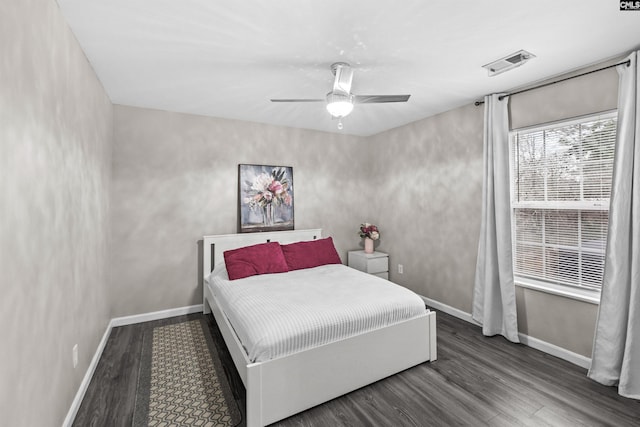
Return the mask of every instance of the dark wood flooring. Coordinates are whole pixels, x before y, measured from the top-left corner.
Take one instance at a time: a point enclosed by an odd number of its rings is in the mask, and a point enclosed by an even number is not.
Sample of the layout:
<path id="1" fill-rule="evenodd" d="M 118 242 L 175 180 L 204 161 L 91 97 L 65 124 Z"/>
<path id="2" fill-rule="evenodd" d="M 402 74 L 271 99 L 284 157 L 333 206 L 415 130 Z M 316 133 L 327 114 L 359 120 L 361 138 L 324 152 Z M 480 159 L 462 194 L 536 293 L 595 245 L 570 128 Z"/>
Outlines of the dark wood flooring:
<path id="1" fill-rule="evenodd" d="M 513 345 L 501 337 L 483 337 L 480 328 L 438 311 L 438 361 L 425 363 L 274 424 L 281 427 L 326 426 L 610 426 L 640 426 L 640 401 L 619 397 L 616 388 L 602 386 L 588 379 L 585 370 L 572 364 L 522 345 Z M 114 328 L 76 418 L 74 426 L 130 426 L 133 415 L 143 330 L 182 319 L 202 317 L 198 314 Z M 244 410 L 244 390 L 212 316 L 207 316 L 212 334 L 228 372 L 240 407 Z"/>

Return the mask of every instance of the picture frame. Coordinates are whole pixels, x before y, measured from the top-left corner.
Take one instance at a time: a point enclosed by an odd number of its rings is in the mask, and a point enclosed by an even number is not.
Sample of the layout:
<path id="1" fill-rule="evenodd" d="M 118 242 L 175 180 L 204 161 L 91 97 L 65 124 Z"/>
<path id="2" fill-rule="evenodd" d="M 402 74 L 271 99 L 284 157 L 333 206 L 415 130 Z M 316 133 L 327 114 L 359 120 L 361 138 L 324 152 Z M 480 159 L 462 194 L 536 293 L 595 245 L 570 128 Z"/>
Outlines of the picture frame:
<path id="1" fill-rule="evenodd" d="M 239 164 L 238 171 L 238 233 L 294 230 L 294 191 L 293 170 L 292 166 L 283 166 L 244 164 Z"/>

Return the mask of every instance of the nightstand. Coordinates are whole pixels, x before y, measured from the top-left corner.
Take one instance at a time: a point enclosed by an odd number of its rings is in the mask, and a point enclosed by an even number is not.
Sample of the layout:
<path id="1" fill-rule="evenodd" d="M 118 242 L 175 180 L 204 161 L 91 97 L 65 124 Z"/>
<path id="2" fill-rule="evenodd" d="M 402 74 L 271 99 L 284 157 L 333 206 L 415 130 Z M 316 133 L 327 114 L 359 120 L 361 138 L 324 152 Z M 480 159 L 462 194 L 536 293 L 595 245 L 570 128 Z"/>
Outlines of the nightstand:
<path id="1" fill-rule="evenodd" d="M 362 249 L 357 251 L 348 251 L 348 266 L 353 268 L 388 280 L 388 254 L 376 251 L 370 254 L 365 253 Z"/>

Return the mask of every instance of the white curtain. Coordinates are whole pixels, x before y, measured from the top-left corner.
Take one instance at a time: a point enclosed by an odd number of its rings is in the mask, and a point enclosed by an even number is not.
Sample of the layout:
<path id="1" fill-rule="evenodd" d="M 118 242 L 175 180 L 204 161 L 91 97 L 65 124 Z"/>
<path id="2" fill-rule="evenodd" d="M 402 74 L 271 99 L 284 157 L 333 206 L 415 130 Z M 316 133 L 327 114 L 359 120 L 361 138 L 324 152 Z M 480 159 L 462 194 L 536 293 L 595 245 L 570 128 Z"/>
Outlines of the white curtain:
<path id="1" fill-rule="evenodd" d="M 603 283 L 589 377 L 605 385 L 618 385 L 619 395 L 640 400 L 640 114 L 640 94 L 638 90 L 639 71 L 637 61 L 638 51 L 629 56 L 630 66 L 622 64 L 617 67 L 619 78 L 618 121 L 608 234 Z"/>
<path id="2" fill-rule="evenodd" d="M 514 282 L 513 275 L 511 230 L 508 132 L 509 128 L 508 109 L 508 97 L 499 100 L 500 94 L 485 96 L 483 167 L 482 215 L 474 289 L 472 317 L 482 325 L 484 335 L 491 336 L 499 334 L 513 342 L 519 342 L 518 335 Z"/>

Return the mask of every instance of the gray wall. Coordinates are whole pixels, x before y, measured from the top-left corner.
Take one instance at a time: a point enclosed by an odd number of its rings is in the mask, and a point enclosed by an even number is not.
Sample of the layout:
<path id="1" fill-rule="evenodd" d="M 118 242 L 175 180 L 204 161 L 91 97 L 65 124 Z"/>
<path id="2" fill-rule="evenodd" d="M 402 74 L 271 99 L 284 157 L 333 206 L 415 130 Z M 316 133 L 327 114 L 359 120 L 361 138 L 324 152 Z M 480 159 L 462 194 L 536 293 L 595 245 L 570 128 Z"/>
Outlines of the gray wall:
<path id="1" fill-rule="evenodd" d="M 480 221 L 479 215 L 482 189 L 482 151 L 483 109 L 469 105 L 370 137 L 368 142 L 374 155 L 370 178 L 378 196 L 375 200 L 376 223 L 382 229 L 379 249 L 390 254 L 390 279 L 420 294 L 470 313 Z M 403 275 L 397 273 L 397 264 L 405 266 Z"/>
<path id="2" fill-rule="evenodd" d="M 62 17 L 55 2 L 51 0 L 1 1 L 0 12 L 0 181 L 0 341 L 0 424 L 10 426 L 61 426 L 109 320 L 107 281 L 109 221 L 109 195 L 112 131 L 112 105 Z M 79 366 L 74 370 L 72 363 L 72 346 L 79 343 Z"/>
<path id="3" fill-rule="evenodd" d="M 483 108 L 469 105 L 370 137 L 368 143 L 376 154 L 370 177 L 379 196 L 372 210 L 382 231 L 379 249 L 390 253 L 390 279 L 428 297 L 468 313 L 471 309 L 481 210 Z M 511 97 L 510 105 L 512 126 L 516 128 L 558 120 L 616 108 L 618 80 L 616 70 L 610 70 Z M 590 358 L 597 309 L 596 305 L 519 287 L 516 292 L 518 311 L 519 331 Z M 404 264 L 404 275 L 397 274 L 397 264 Z"/>
<path id="4" fill-rule="evenodd" d="M 110 291 L 113 317 L 136 314 L 202 303 L 202 286 L 197 242 L 206 234 L 236 233 L 238 163 L 285 165 L 293 167 L 295 191 L 295 227 L 299 229 L 320 227 L 328 235 L 333 236 L 342 259 L 346 262 L 346 250 L 357 249 L 360 240 L 356 233 L 359 223 L 367 219 L 371 185 L 365 180 L 367 164 L 361 154 L 367 143 L 362 138 L 253 123 L 121 106 L 115 106 L 115 142 L 112 191 L 113 269 Z"/>

